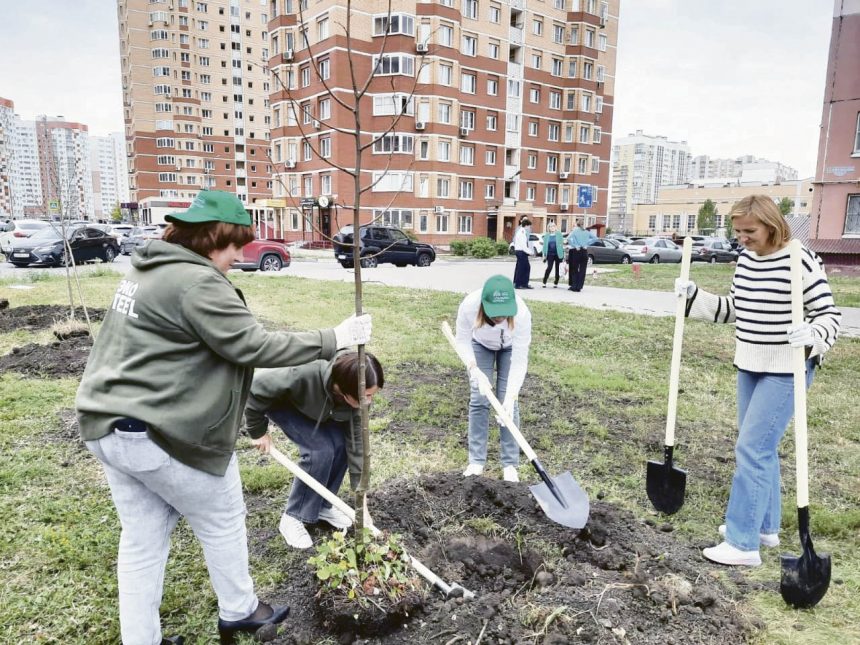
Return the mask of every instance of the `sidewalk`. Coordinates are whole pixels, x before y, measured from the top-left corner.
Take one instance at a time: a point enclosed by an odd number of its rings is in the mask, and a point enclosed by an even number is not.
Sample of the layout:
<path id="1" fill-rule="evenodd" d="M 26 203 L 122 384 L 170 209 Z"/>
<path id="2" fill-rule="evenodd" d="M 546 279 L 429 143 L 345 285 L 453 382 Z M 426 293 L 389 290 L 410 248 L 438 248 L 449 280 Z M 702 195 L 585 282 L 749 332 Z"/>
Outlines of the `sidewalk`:
<path id="1" fill-rule="evenodd" d="M 599 286 L 599 273 L 614 269 L 598 269 L 598 276 L 588 276 L 584 289 L 577 293 L 567 290 L 565 280 L 561 281 L 558 288 L 542 288 L 540 280 L 543 265 L 539 262 L 532 262 L 532 289 L 516 291 L 524 299 L 590 308 L 656 316 L 675 316 L 675 295 L 670 292 L 625 289 Z M 362 275 L 367 283 L 388 286 L 467 293 L 481 287 L 488 277 L 496 274 L 513 275 L 513 263 L 507 259 L 465 262 L 440 258 L 428 268 L 409 266 L 401 268 L 385 265 L 363 271 Z M 313 251 L 308 256 L 298 255 L 290 266 L 280 273 L 259 275 L 288 275 L 313 279 L 343 282 L 354 282 L 354 272 L 343 268 L 331 256 L 331 251 L 324 252 L 327 256 Z M 843 319 L 841 335 L 845 337 L 860 337 L 860 308 L 842 308 Z"/>

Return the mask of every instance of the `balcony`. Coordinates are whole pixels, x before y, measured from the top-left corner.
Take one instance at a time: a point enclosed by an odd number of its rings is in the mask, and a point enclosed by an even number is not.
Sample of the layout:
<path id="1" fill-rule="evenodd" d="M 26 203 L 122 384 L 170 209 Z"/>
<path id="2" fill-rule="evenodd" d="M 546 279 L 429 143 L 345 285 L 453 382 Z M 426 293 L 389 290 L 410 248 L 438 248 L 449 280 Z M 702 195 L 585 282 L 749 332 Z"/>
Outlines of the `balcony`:
<path id="1" fill-rule="evenodd" d="M 521 28 L 511 26 L 509 30 L 509 40 L 512 45 L 517 45 L 521 46 L 524 42 L 523 29 Z"/>

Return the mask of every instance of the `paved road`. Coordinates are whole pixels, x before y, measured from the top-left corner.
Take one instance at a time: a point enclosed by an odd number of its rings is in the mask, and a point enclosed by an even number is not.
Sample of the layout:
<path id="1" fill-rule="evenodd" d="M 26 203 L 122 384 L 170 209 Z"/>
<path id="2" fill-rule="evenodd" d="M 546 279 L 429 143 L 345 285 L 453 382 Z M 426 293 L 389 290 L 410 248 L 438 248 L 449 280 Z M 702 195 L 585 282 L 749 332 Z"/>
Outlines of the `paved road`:
<path id="1" fill-rule="evenodd" d="M 524 299 L 567 304 L 601 310 L 610 310 L 657 316 L 675 316 L 675 300 L 672 293 L 666 292 L 626 289 L 600 286 L 600 271 L 614 270 L 599 268 L 597 274 L 588 277 L 584 290 L 578 293 L 568 291 L 563 281 L 558 288 L 542 288 L 539 281 L 544 266 L 540 260 L 532 260 L 532 274 L 534 289 L 517 291 Z M 480 287 L 488 277 L 497 274 L 513 276 L 514 263 L 509 259 L 480 261 L 439 259 L 428 268 L 408 267 L 398 268 L 391 265 L 382 265 L 362 272 L 366 282 L 382 285 L 466 293 Z M 291 266 L 277 273 L 259 273 L 261 277 L 273 279 L 286 275 L 326 281 L 353 282 L 354 272 L 343 268 L 326 254 L 295 258 Z M 860 337 L 860 308 L 843 308 L 842 336 Z M 28 271 L 62 272 L 64 269 L 18 269 L 7 263 L 1 263 L 0 277 L 7 278 Z M 129 268 L 129 257 L 120 255 L 110 267 L 124 274 Z M 83 271 L 101 264 L 82 266 Z M 629 267 L 618 267 L 617 270 L 629 271 Z"/>

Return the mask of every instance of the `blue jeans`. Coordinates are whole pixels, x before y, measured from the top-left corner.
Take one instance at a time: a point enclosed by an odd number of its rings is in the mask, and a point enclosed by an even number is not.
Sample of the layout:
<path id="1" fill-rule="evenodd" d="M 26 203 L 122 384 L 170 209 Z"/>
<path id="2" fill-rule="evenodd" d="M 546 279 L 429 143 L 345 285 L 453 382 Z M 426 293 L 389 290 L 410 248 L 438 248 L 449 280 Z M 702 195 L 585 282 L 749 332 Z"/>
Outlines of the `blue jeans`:
<path id="1" fill-rule="evenodd" d="M 346 440 L 344 422 L 328 421 L 319 424 L 292 407 L 267 411 L 266 416 L 283 430 L 287 437 L 298 446 L 300 455 L 299 466 L 333 493 L 337 495 L 347 470 Z M 330 504 L 299 479 L 294 478 L 286 507 L 286 514 L 305 523 L 312 524 L 317 522 L 321 507 L 330 508 Z"/>
<path id="2" fill-rule="evenodd" d="M 468 438 L 469 452 L 469 463 L 485 465 L 487 457 L 487 447 L 489 428 L 490 403 L 486 397 L 480 394 L 477 388 L 472 387 L 470 392 Z M 478 368 L 485 374 L 489 381 L 493 384 L 493 368 L 496 367 L 496 380 L 495 393 L 500 402 L 504 400 L 511 363 L 511 348 L 494 351 L 472 340 L 472 346 Z M 519 462 L 519 448 L 515 440 L 507 428 L 500 426 L 500 453 L 502 466 L 517 466 Z M 519 408 L 517 403 L 514 407 L 513 419 L 519 429 Z"/>
<path id="3" fill-rule="evenodd" d="M 794 413 L 793 376 L 762 374 L 738 371 L 737 380 L 737 402 L 739 434 L 735 449 L 736 464 L 726 517 L 726 541 L 736 548 L 747 551 L 759 550 L 759 533 L 772 534 L 779 533 L 781 518 L 780 466 L 778 452 L 778 445 Z M 810 387 L 814 374 L 814 361 L 807 361 L 806 386 Z"/>

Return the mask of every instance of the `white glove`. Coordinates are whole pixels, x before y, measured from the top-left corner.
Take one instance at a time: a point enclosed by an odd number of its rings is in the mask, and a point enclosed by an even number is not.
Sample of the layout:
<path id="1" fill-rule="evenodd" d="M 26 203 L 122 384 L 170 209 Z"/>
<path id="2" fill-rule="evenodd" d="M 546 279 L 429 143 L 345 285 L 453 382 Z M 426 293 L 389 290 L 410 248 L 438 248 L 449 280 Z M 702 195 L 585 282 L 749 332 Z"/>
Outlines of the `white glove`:
<path id="1" fill-rule="evenodd" d="M 372 328 L 372 323 L 370 314 L 364 314 L 357 317 L 353 315 L 348 318 L 334 328 L 336 339 L 337 350 L 361 344 L 367 344 L 371 338 Z"/>
<path id="2" fill-rule="evenodd" d="M 812 327 L 809 323 L 805 322 L 798 325 L 789 327 L 787 331 L 788 341 L 791 346 L 795 348 L 804 347 L 809 347 L 813 346 L 815 339 Z"/>
<path id="3" fill-rule="evenodd" d="M 675 294 L 678 296 L 682 296 L 687 299 L 692 298 L 696 291 L 696 283 L 690 280 L 683 280 L 680 278 L 676 278 L 674 283 L 675 289 Z"/>
<path id="4" fill-rule="evenodd" d="M 470 387 L 479 391 L 482 395 L 486 396 L 492 389 L 489 381 L 485 374 L 475 365 L 474 365 L 469 368 L 469 373 Z"/>

